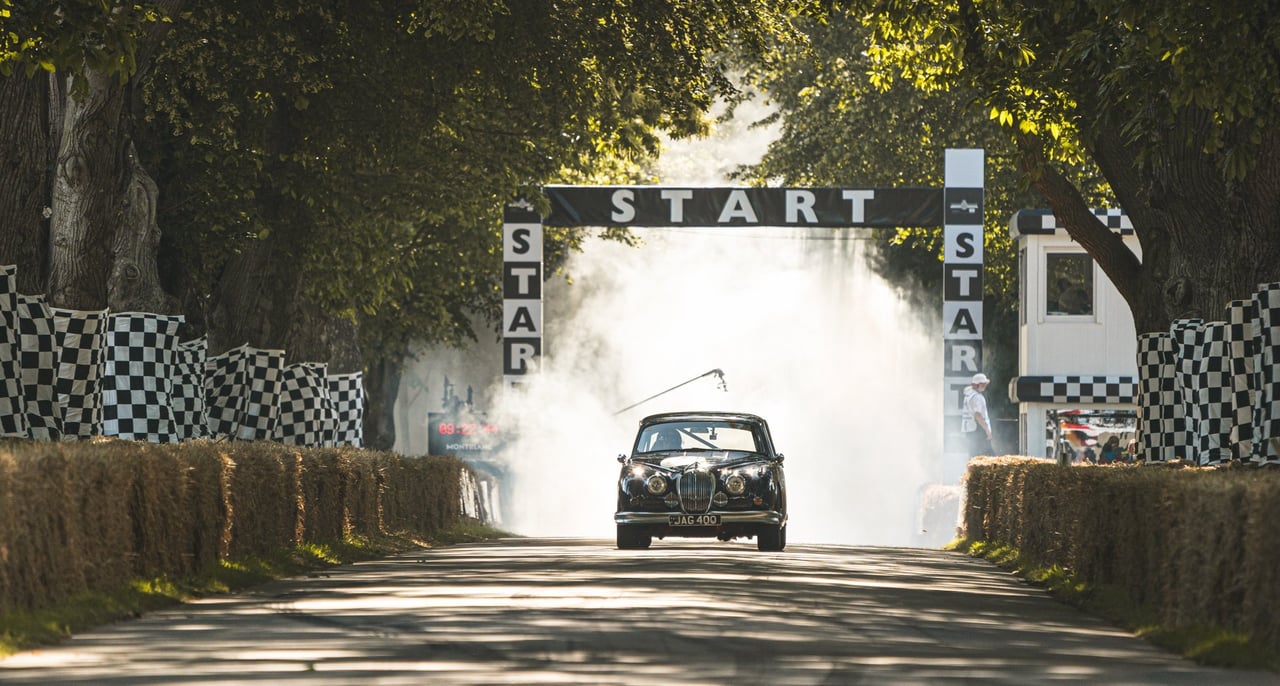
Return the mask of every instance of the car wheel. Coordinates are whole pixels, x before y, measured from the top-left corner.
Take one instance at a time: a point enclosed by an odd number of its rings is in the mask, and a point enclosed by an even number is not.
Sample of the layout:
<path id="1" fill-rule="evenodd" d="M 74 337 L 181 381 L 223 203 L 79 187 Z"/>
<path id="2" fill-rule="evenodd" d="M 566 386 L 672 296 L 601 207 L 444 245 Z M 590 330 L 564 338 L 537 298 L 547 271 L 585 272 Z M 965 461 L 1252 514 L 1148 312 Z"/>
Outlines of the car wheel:
<path id="1" fill-rule="evenodd" d="M 759 551 L 782 551 L 785 547 L 786 539 L 785 526 L 766 526 L 757 531 L 757 547 Z"/>
<path id="2" fill-rule="evenodd" d="M 650 534 L 643 533 L 638 527 L 617 525 L 617 549 L 646 549 L 650 547 L 652 538 Z"/>

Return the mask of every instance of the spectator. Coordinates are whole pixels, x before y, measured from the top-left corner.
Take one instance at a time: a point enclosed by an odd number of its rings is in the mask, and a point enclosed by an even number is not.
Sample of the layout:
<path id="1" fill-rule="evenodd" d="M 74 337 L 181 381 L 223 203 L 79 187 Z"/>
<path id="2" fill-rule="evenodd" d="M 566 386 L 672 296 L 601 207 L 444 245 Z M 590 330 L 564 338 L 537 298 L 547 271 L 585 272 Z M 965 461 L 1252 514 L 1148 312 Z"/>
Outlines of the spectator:
<path id="1" fill-rule="evenodd" d="M 995 455 L 992 443 L 991 425 L 985 398 L 982 394 L 990 381 L 984 373 L 977 373 L 972 378 L 971 386 L 965 387 L 961 428 L 971 458 L 981 455 Z"/>
<path id="2" fill-rule="evenodd" d="M 1099 459 L 1099 463 L 1104 464 L 1109 464 L 1117 462 L 1122 459 L 1118 436 L 1112 435 L 1105 443 L 1100 452 Z"/>

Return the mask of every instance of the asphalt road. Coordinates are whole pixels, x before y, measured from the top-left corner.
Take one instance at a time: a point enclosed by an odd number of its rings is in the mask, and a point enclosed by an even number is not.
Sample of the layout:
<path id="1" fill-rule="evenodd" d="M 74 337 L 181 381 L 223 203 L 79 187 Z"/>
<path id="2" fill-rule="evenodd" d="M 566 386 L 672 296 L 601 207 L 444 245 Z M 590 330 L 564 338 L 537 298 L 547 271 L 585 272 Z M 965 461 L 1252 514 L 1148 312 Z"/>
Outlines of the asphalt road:
<path id="1" fill-rule="evenodd" d="M 798 684 L 1074 683 L 1107 684 L 1280 684 L 1277 674 L 1207 669 L 1166 653 L 1056 601 L 988 563 L 937 550 L 791 545 L 785 553 L 760 553 L 747 544 L 656 541 L 648 551 L 617 551 L 610 540 L 509 540 L 436 549 L 332 570 L 321 576 L 275 582 L 243 594 L 214 598 L 77 636 L 62 646 L 12 656 L 0 662 L 0 683 L 79 684 L 664 684 Z"/>

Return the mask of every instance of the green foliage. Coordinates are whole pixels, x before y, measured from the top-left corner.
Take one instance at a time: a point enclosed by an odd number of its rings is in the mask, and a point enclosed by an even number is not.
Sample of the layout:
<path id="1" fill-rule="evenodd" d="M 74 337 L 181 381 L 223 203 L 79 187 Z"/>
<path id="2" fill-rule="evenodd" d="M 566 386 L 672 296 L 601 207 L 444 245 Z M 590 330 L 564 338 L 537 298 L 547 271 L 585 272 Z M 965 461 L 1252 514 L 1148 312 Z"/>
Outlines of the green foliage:
<path id="1" fill-rule="evenodd" d="M 682 137 L 705 130 L 704 114 L 717 97 L 733 90 L 716 55 L 734 41 L 756 46 L 785 29 L 788 5 L 765 2 L 459 2 L 452 0 L 342 0 L 321 5 L 300 0 L 231 0 L 194 6 L 177 19 L 142 86 L 152 167 L 161 186 L 164 273 L 185 283 L 188 303 L 202 304 L 229 256 L 270 235 L 304 268 L 307 296 L 331 311 L 361 319 L 363 348 L 375 356 L 401 354 L 408 339 L 460 344 L 475 337 L 468 312 L 496 319 L 500 309 L 501 208 L 519 195 L 540 200 L 537 189 L 546 182 L 628 180 L 658 150 L 658 130 Z M 551 230 L 545 244 L 548 273 L 554 273 L 583 240 L 581 230 Z"/>
<path id="2" fill-rule="evenodd" d="M 91 71 L 117 76 L 124 82 L 137 71 L 137 51 L 141 35 L 158 22 L 167 21 L 158 0 L 143 0 L 123 3 L 98 0 L 15 1 L 0 0 L 0 74 L 11 75 L 20 66 L 29 76 L 39 69 L 76 74 Z"/>
<path id="3" fill-rule="evenodd" d="M 984 231 L 986 372 L 1005 379 L 1016 374 L 1018 293 L 1016 253 L 1007 228 L 1012 213 L 1024 207 L 1043 207 L 1045 202 L 1027 188 L 1010 139 L 979 108 L 977 91 L 963 88 L 921 88 L 903 79 L 882 78 L 873 55 L 873 34 L 856 15 L 836 11 L 829 16 L 800 22 L 808 49 L 798 50 L 793 42 L 775 44 L 760 61 L 746 64 L 749 76 L 777 106 L 783 132 L 761 162 L 741 174 L 750 181 L 821 186 L 942 186 L 945 148 L 982 147 L 986 152 L 985 224 Z M 931 321 L 942 308 L 942 229 L 901 229 L 876 234 L 875 267 Z M 1006 399 L 999 394 L 992 397 L 995 411 L 1004 415 Z"/>
<path id="4" fill-rule="evenodd" d="M 1212 155 L 1222 175 L 1239 182 L 1255 167 L 1262 137 L 1280 118 L 1280 24 L 1271 6 L 1244 0 L 1199 4 L 1108 0 L 1086 3 L 1049 3 L 1010 1 L 952 3 L 946 0 L 918 2 L 851 3 L 868 6 L 865 17 L 876 38 L 869 52 L 881 84 L 901 78 L 926 89 L 975 87 L 991 116 L 1003 126 L 1046 138 L 1055 159 L 1071 163 L 1090 153 L 1104 130 L 1115 128 L 1146 164 L 1157 165 L 1184 149 Z M 1204 117 L 1204 126 L 1191 137 L 1176 124 L 1190 109 Z"/>

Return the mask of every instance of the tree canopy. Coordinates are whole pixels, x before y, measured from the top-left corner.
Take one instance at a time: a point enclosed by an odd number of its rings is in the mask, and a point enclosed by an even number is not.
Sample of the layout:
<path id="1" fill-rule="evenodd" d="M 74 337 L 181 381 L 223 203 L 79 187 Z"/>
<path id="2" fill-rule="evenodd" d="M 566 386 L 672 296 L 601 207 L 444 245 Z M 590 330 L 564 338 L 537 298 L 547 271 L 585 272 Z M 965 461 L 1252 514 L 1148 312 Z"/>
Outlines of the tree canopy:
<path id="1" fill-rule="evenodd" d="M 1007 228 L 1010 215 L 1019 208 L 1043 206 L 1044 200 L 1024 183 L 1015 149 L 1000 127 L 973 106 L 979 96 L 969 88 L 923 89 L 903 80 L 877 80 L 867 53 L 873 33 L 854 13 L 834 12 L 827 17 L 801 22 L 807 50 L 780 45 L 749 65 L 749 76 L 775 105 L 782 133 L 759 164 L 742 171 L 742 177 L 761 184 L 775 179 L 789 185 L 943 186 L 945 148 L 982 147 L 986 152 L 985 227 L 984 370 L 1002 379 L 1017 375 L 1018 293 L 1016 256 Z M 941 228 L 877 232 L 873 240 L 876 268 L 917 304 L 917 312 L 933 320 L 941 310 L 943 245 Z M 1096 182 L 1088 188 L 1097 203 L 1103 200 Z"/>
<path id="2" fill-rule="evenodd" d="M 7 11 L 1 60 L 9 86 L 47 97 L 48 108 L 22 117 L 66 122 L 42 152 L 29 153 L 24 182 L 48 200 L 35 208 L 0 202 L 0 217 L 10 229 L 37 224 L 50 234 L 48 255 L 27 249 L 21 238 L 0 237 L 6 260 L 25 261 L 62 305 L 93 308 L 122 301 L 122 279 L 147 280 L 145 265 L 120 265 L 122 250 L 101 250 L 125 232 L 120 210 L 129 205 L 122 189 L 154 179 L 152 227 L 134 232 L 144 254 L 151 241 L 159 243 L 157 283 L 147 303 L 168 303 L 158 288 L 174 296 L 193 333 L 208 331 L 213 352 L 246 342 L 289 350 L 291 357 L 369 368 L 403 357 L 408 339 L 458 343 L 473 337 L 471 313 L 495 318 L 500 304 L 500 213 L 504 203 L 550 182 L 630 178 L 657 148 L 659 131 L 683 137 L 703 130 L 706 110 L 732 89 L 721 54 L 731 43 L 754 51 L 788 30 L 797 2 L 613 2 L 526 0 L 341 0 L 320 4 L 297 0 L 233 0 L 217 3 L 0 0 Z M 553 272 L 581 242 L 579 231 L 548 231 L 546 262 Z M 51 179 L 35 161 L 57 157 Z M 92 168 L 91 184 L 67 173 Z M 51 206 L 51 218 L 32 214 Z"/>
<path id="3" fill-rule="evenodd" d="M 1280 280 L 1280 18 L 1267 5 L 1240 0 L 1217 3 L 1148 3 L 1124 0 L 1078 3 L 884 0 L 849 4 L 875 33 L 867 55 L 881 86 L 902 79 L 925 91 L 967 88 L 978 95 L 977 104 L 1008 132 L 1030 181 L 1047 200 L 1073 237 L 1094 257 L 1130 305 L 1139 332 L 1167 330 L 1172 319 L 1190 316 L 1220 318 L 1228 301 L 1249 297 L 1258 283 Z M 1075 172 L 1080 161 L 1094 162 L 1133 224 L 1143 250 L 1140 259 L 1090 214 Z"/>

